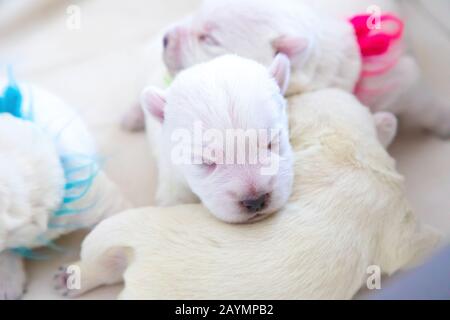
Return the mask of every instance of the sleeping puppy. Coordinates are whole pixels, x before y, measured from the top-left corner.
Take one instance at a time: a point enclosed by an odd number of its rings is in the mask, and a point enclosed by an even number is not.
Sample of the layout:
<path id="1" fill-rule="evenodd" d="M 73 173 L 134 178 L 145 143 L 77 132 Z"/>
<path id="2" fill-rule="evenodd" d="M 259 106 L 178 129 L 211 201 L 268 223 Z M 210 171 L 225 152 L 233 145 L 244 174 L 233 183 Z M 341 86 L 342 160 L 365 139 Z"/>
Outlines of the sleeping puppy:
<path id="1" fill-rule="evenodd" d="M 257 223 L 233 226 L 214 219 L 204 206 L 195 204 L 164 208 L 153 207 L 131 210 L 125 215 L 118 215 L 102 222 L 87 236 L 82 246 L 81 261 L 74 263 L 81 268 L 81 289 L 68 290 L 66 285 L 70 275 L 64 269 L 56 275 L 56 284 L 63 295 L 76 296 L 100 285 L 125 281 L 125 287 L 119 297 L 123 299 L 350 299 L 366 281 L 368 266 L 378 265 L 383 273 L 389 274 L 417 263 L 438 243 L 438 237 L 434 231 L 419 224 L 405 199 L 403 177 L 396 171 L 394 161 L 378 141 L 373 116 L 352 95 L 336 89 L 328 89 L 293 97 L 289 101 L 290 136 L 295 159 L 293 192 L 286 206 L 277 213 Z"/>
<path id="2" fill-rule="evenodd" d="M 159 182 L 156 198 L 157 204 L 165 206 L 186 203 L 202 202 L 216 217 L 226 222 L 241 223 L 259 220 L 280 209 L 288 199 L 292 186 L 292 154 L 288 136 L 288 126 L 285 101 L 283 95 L 289 80 L 289 60 L 283 55 L 277 56 L 268 69 L 254 61 L 231 55 L 225 55 L 204 64 L 200 64 L 180 73 L 166 92 L 153 87 L 146 88 L 142 95 L 142 105 L 149 121 L 156 119 L 159 123 L 148 126 L 149 139 L 153 141 L 159 168 Z M 159 130 L 150 130 L 155 127 Z"/>
<path id="3" fill-rule="evenodd" d="M 378 43 L 365 43 L 368 38 L 356 39 L 355 28 L 349 20 L 327 16 L 315 8 L 310 7 L 305 1 L 207 0 L 193 15 L 170 27 L 165 34 L 163 40 L 163 59 L 169 71 L 174 77 L 180 70 L 229 52 L 255 60 L 268 66 L 276 53 L 284 53 L 290 58 L 292 66 L 292 75 L 286 95 L 296 94 L 329 87 L 337 87 L 356 94 L 361 101 L 373 111 L 390 111 L 405 118 L 407 122 L 412 123 L 433 131 L 442 136 L 448 136 L 450 132 L 450 103 L 434 98 L 420 79 L 418 66 L 413 58 L 402 53 L 402 43 L 397 39 L 393 40 L 387 52 L 378 56 L 370 52 Z M 143 115 L 135 106 L 126 117 L 129 129 L 137 128 L 143 125 Z M 390 29 L 392 21 L 400 34 L 402 29 L 401 21 L 393 20 L 380 22 Z M 369 56 L 363 57 L 363 52 Z"/>
<path id="4" fill-rule="evenodd" d="M 0 81 L 0 87 L 5 96 L 0 96 L 0 299 L 16 299 L 22 296 L 26 283 L 26 275 L 24 267 L 24 258 L 35 258 L 32 249 L 52 244 L 53 239 L 77 229 L 91 227 L 107 216 L 131 207 L 116 187 L 106 176 L 97 163 L 93 139 L 80 117 L 68 106 L 54 95 L 32 85 L 16 85 L 12 80 L 4 91 L 3 82 Z"/>
<path id="5" fill-rule="evenodd" d="M 142 105 L 148 121 L 147 132 L 158 162 L 159 172 L 159 181 L 156 197 L 156 204 L 164 206 L 201 202 L 218 218 L 224 221 L 234 223 L 254 222 L 280 209 L 286 202 L 291 192 L 293 171 L 292 166 L 292 154 L 288 136 L 288 124 L 285 101 L 282 95 L 285 91 L 289 80 L 290 61 L 281 53 L 274 60 L 268 69 L 253 61 L 231 55 L 225 55 L 206 63 L 197 65 L 180 73 L 166 92 L 153 87 L 146 88 L 142 95 Z M 395 135 L 396 121 L 394 115 L 387 113 L 380 113 L 375 116 L 379 130 L 380 139 L 387 145 Z"/>

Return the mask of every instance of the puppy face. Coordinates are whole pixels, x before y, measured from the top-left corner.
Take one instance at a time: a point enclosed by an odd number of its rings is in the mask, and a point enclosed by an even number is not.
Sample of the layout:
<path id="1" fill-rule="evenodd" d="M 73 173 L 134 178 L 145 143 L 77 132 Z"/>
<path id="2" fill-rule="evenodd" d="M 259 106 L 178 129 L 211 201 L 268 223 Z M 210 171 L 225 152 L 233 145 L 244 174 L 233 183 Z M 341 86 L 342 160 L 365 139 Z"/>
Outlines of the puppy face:
<path id="1" fill-rule="evenodd" d="M 288 131 L 285 100 L 282 96 L 289 80 L 289 60 L 283 55 L 278 55 L 268 69 L 253 61 L 230 55 L 226 55 L 203 64 L 199 64 L 180 73 L 166 92 L 153 88 L 147 88 L 142 94 L 142 105 L 146 115 L 155 117 L 162 122 L 163 156 L 175 166 L 183 176 L 191 189 L 215 216 L 227 222 L 239 223 L 256 221 L 274 212 L 286 203 L 291 191 L 293 175 L 292 153 L 288 138 Z"/>
<path id="2" fill-rule="evenodd" d="M 304 37 L 292 36 L 285 33 L 280 25 L 280 21 L 285 21 L 285 13 L 276 6 L 268 2 L 247 0 L 243 1 L 229 0 L 223 1 L 205 1 L 201 8 L 192 16 L 168 28 L 163 39 L 164 52 L 163 57 L 169 72 L 173 75 L 186 68 L 196 64 L 227 53 L 232 53 L 254 60 L 268 66 L 277 53 L 285 53 L 293 62 L 305 52 L 310 42 Z"/>

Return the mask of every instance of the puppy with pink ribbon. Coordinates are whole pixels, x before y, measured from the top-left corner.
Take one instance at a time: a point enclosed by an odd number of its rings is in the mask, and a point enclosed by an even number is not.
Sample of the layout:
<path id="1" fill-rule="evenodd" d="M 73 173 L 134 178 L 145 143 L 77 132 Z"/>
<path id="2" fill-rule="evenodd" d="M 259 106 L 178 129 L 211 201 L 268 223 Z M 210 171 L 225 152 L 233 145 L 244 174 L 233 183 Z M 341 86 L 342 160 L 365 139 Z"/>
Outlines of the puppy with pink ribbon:
<path id="1" fill-rule="evenodd" d="M 450 103 L 432 95 L 420 77 L 420 71 L 415 59 L 405 52 L 403 37 L 403 21 L 393 14 L 381 13 L 375 25 L 370 15 L 362 14 L 344 19 L 329 15 L 303 1 L 295 1 L 212 0 L 204 2 L 196 12 L 167 29 L 162 41 L 164 61 L 170 74 L 174 77 L 182 70 L 196 64 L 230 52 L 255 60 L 268 66 L 277 53 L 283 53 L 288 56 L 291 62 L 291 79 L 286 95 L 289 96 L 330 87 L 336 87 L 353 93 L 373 112 L 383 112 L 378 121 L 380 126 L 385 128 L 387 145 L 395 134 L 398 120 L 391 114 L 399 115 L 407 123 L 427 129 L 442 137 L 447 137 L 450 133 Z M 144 115 L 138 107 L 133 107 L 124 118 L 124 126 L 132 131 L 144 127 Z"/>

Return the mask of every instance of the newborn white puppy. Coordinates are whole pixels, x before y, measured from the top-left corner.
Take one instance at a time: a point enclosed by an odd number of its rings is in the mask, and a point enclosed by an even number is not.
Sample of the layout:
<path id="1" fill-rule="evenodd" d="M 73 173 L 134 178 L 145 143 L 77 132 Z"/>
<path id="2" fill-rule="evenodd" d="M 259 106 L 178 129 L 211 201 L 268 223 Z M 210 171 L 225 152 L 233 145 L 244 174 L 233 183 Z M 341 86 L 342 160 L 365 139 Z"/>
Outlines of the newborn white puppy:
<path id="1" fill-rule="evenodd" d="M 93 139 L 79 116 L 61 100 L 48 92 L 31 85 L 18 85 L 10 83 L 6 88 L 4 97 L 0 96 L 0 291 L 0 299 L 15 299 L 21 296 L 25 287 L 26 277 L 22 258 L 33 257 L 30 249 L 51 244 L 52 239 L 80 228 L 91 227 L 102 219 L 129 206 L 116 187 L 99 168 L 99 164 L 94 160 L 96 156 Z M 0 88 L 5 88 L 0 82 Z"/>
<path id="2" fill-rule="evenodd" d="M 287 95 L 328 87 L 337 87 L 348 91 L 352 91 L 359 76 L 361 64 L 359 49 L 354 36 L 354 31 L 350 24 L 321 14 L 300 1 L 291 1 L 216 0 L 205 1 L 193 15 L 170 27 L 163 38 L 164 51 L 163 56 L 165 64 L 172 75 L 176 75 L 180 70 L 229 52 L 255 60 L 265 65 L 269 65 L 276 53 L 283 53 L 290 58 L 293 70 Z"/>
<path id="3" fill-rule="evenodd" d="M 156 124 L 147 125 L 149 137 L 155 143 L 153 147 L 157 152 L 159 172 L 159 183 L 156 198 L 157 204 L 164 206 L 201 201 L 215 216 L 224 221 L 234 223 L 252 222 L 263 218 L 281 208 L 287 200 L 291 192 L 293 171 L 291 149 L 288 138 L 288 126 L 285 101 L 282 95 L 286 89 L 289 78 L 289 60 L 283 55 L 278 55 L 268 69 L 253 61 L 231 55 L 225 55 L 206 63 L 195 66 L 180 73 L 166 92 L 152 87 L 145 89 L 142 95 L 142 106 L 149 120 L 156 119 L 161 123 L 160 130 L 153 130 Z"/>
<path id="4" fill-rule="evenodd" d="M 163 39 L 164 53 L 164 60 L 170 73 L 174 75 L 185 68 L 229 52 L 253 59 L 265 65 L 269 65 L 275 54 L 280 52 L 285 54 L 290 58 L 292 66 L 292 76 L 287 94 L 295 94 L 328 87 L 337 87 L 356 94 L 360 100 L 374 111 L 389 111 L 405 117 L 410 122 L 431 130 L 442 136 L 448 136 L 450 132 L 450 103 L 434 98 L 420 79 L 418 66 L 412 58 L 406 55 L 399 55 L 401 44 L 393 46 L 388 53 L 380 56 L 370 56 L 365 60 L 363 59 L 353 25 L 349 21 L 328 16 L 312 8 L 303 1 L 207 0 L 193 15 L 169 28 Z M 364 61 L 379 69 L 379 76 L 365 76 Z M 388 25 L 391 21 L 380 21 Z"/>
<path id="5" fill-rule="evenodd" d="M 419 262 L 436 244 L 439 238 L 434 232 L 417 221 L 406 200 L 402 177 L 395 169 L 395 163 L 378 141 L 372 115 L 351 95 L 342 91 L 329 89 L 290 98 L 290 135 L 295 157 L 295 178 L 293 192 L 287 205 L 276 214 L 258 223 L 235 226 L 218 222 L 202 205 L 188 205 L 165 208 L 141 208 L 108 219 L 99 224 L 87 237 L 82 245 L 81 260 L 77 263 L 81 269 L 81 290 L 68 290 L 66 285 L 67 273 L 59 273 L 57 279 L 65 294 L 75 296 L 101 285 L 125 281 L 125 287 L 119 297 L 123 299 L 350 299 L 360 288 L 374 269 L 368 266 L 378 266 L 382 273 L 390 274 Z"/>

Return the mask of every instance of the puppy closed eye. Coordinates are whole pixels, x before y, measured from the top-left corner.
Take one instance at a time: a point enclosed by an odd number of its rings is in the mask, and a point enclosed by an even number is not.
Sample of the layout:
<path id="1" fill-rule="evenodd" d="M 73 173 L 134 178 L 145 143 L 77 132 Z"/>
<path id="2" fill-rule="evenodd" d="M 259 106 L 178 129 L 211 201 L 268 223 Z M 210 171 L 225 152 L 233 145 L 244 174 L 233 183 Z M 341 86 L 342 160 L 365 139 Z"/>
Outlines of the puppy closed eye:
<path id="1" fill-rule="evenodd" d="M 200 165 L 202 168 L 203 169 L 207 170 L 208 173 L 210 173 L 214 171 L 217 167 L 217 164 L 215 162 L 205 159 L 204 159 Z"/>
<path id="2" fill-rule="evenodd" d="M 278 140 L 274 140 L 270 142 L 269 142 L 267 146 L 267 150 L 274 153 L 280 153 L 280 145 Z"/>
<path id="3" fill-rule="evenodd" d="M 213 36 L 209 34 L 203 33 L 198 36 L 199 41 L 205 45 L 216 46 L 220 45 L 220 44 Z"/>
<path id="4" fill-rule="evenodd" d="M 284 144 L 282 140 L 282 134 L 277 134 L 267 145 L 267 150 L 278 154 L 282 154 L 284 151 Z"/>

